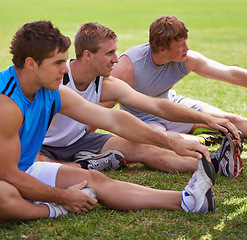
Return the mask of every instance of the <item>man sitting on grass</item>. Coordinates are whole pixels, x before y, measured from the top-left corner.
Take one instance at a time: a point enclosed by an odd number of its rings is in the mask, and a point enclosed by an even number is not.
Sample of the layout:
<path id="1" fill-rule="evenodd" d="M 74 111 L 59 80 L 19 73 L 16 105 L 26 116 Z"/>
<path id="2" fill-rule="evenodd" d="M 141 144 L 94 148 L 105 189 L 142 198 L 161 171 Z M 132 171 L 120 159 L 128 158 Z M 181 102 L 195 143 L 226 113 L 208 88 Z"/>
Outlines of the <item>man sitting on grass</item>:
<path id="1" fill-rule="evenodd" d="M 243 134 L 247 138 L 247 118 L 232 113 L 228 113 L 201 101 L 191 99 L 178 95 L 172 89 L 173 85 L 191 72 L 194 72 L 201 76 L 222 81 L 241 86 L 247 87 L 247 70 L 236 66 L 226 66 L 210 59 L 209 59 L 197 52 L 189 50 L 187 45 L 188 29 L 182 21 L 173 16 L 163 16 L 152 23 L 150 27 L 149 36 L 149 43 L 132 47 L 121 55 L 119 61 L 114 67 L 111 75 L 126 82 L 135 90 L 148 96 L 166 99 L 211 115 L 230 120 Z M 182 133 L 192 133 L 197 124 L 179 123 L 172 121 L 168 121 L 156 116 L 150 114 L 126 104 L 122 104 L 121 108 L 129 112 L 153 127 L 167 134 L 171 131 Z M 242 163 L 237 157 L 233 165 L 237 166 L 234 172 L 225 174 L 237 177 L 243 171 L 241 167 Z M 222 169 L 227 168 L 227 161 L 223 160 L 220 164 L 219 172 L 220 174 Z M 224 135 L 222 142 L 224 150 L 230 148 Z M 234 143 L 235 152 L 241 151 L 241 145 Z M 212 156 L 213 161 L 217 164 L 215 158 L 218 154 Z"/>
<path id="2" fill-rule="evenodd" d="M 0 145 L 0 220 L 27 220 L 65 215 L 69 212 L 87 212 L 93 208 L 97 202 L 114 209 L 124 210 L 150 208 L 155 209 L 182 210 L 196 212 L 206 212 L 215 210 L 214 199 L 212 189 L 215 179 L 214 169 L 211 163 L 206 160 L 204 154 L 209 158 L 207 147 L 193 141 L 175 140 L 152 128 L 130 114 L 121 110 L 109 109 L 98 106 L 87 101 L 66 86 L 60 86 L 62 76 L 68 72 L 66 61 L 68 57 L 68 49 L 70 45 L 70 39 L 64 36 L 48 21 L 40 21 L 25 24 L 14 36 L 11 43 L 12 60 L 14 65 L 0 73 Z M 193 153 L 198 159 L 198 168 L 183 192 L 159 190 L 153 189 L 130 183 L 110 179 L 98 171 L 92 171 L 59 164 L 60 163 L 34 162 L 42 143 L 46 132 L 52 118 L 58 111 L 78 121 L 107 130 L 133 141 L 149 144 L 153 144 L 160 147 L 173 149 L 177 145 L 184 154 L 191 155 L 192 151 L 198 151 Z"/>
<path id="3" fill-rule="evenodd" d="M 110 29 L 97 23 L 88 23 L 81 26 L 75 37 L 75 47 L 76 59 L 70 59 L 67 63 L 69 72 L 64 75 L 62 84 L 68 86 L 87 100 L 94 103 L 99 104 L 99 102 L 116 101 L 169 120 L 176 121 L 204 123 L 215 129 L 219 129 L 223 131 L 227 128 L 237 136 L 237 130 L 232 123 L 228 120 L 211 116 L 172 102 L 166 99 L 156 98 L 149 97 L 134 90 L 126 83 L 110 76 L 113 65 L 118 62 L 116 54 L 117 46 L 117 35 Z M 80 123 L 61 114 L 56 114 L 52 121 L 47 133 L 40 152 L 41 156 L 38 160 L 51 161 L 66 161 L 79 163 L 82 167 L 87 169 L 104 170 L 116 169 L 124 165 L 123 154 L 127 163 L 134 163 L 139 162 L 144 164 L 148 167 L 168 172 L 173 171 L 185 172 L 189 171 L 194 172 L 197 168 L 197 158 L 180 156 L 178 152 L 160 148 L 150 145 L 135 143 L 119 137 L 107 134 L 91 133 L 86 129 L 87 125 Z M 229 167 L 234 163 L 234 158 L 240 158 L 240 152 L 236 151 L 232 148 L 219 155 L 217 163 L 227 156 L 229 156 Z M 227 142 L 229 146 L 233 145 L 235 139 L 229 138 Z M 174 137 L 182 138 L 176 135 L 170 135 Z M 220 154 L 226 148 L 221 148 Z"/>

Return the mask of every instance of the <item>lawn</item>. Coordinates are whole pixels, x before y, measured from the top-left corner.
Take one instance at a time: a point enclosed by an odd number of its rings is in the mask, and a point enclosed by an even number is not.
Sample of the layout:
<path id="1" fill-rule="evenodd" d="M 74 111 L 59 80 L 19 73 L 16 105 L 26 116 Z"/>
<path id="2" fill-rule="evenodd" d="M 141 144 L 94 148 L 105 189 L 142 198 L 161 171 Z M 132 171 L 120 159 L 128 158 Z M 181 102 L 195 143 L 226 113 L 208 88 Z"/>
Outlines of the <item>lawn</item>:
<path id="1" fill-rule="evenodd" d="M 228 65 L 234 65 L 247 68 L 246 54 L 247 20 L 246 16 L 247 6 L 246 0 L 175 0 L 171 1 L 153 0 L 132 1 L 128 0 L 69 0 L 44 0 L 40 1 L 36 0 L 0 0 L 1 13 L 0 18 L 0 71 L 6 68 L 11 64 L 11 57 L 9 53 L 10 42 L 13 35 L 24 23 L 39 20 L 51 20 L 62 32 L 73 40 L 75 33 L 80 25 L 86 22 L 98 22 L 113 29 L 118 34 L 118 55 L 131 46 L 148 42 L 148 29 L 152 21 L 163 15 L 174 15 L 185 22 L 190 31 L 188 42 L 190 48 L 200 52 L 208 57 Z M 214 190 L 216 201 L 216 214 L 188 214 L 184 212 L 173 212 L 162 210 L 145 210 L 125 212 L 112 210 L 98 205 L 89 214 L 72 214 L 56 219 L 50 219 L 22 222 L 11 221 L 0 224 L 0 239 L 122 239 L 246 239 L 247 227 L 247 181 L 246 177 L 247 167 L 247 145 L 245 144 L 242 156 L 244 164 L 244 173 L 236 180 L 217 176 L 216 184 Z M 194 74 L 191 74 L 175 85 L 174 89 L 180 94 L 207 102 L 226 111 L 237 113 L 247 117 L 247 89 L 217 81 L 202 78 Z M 177 190 L 183 190 L 192 174 L 166 173 L 151 170 L 139 164 L 127 166 L 124 170 L 105 173 L 110 177 L 121 180 L 137 183 L 154 188 Z M 74 57 L 73 45 L 70 50 L 70 57 Z M 210 151 L 216 150 L 218 146 L 209 147 Z"/>

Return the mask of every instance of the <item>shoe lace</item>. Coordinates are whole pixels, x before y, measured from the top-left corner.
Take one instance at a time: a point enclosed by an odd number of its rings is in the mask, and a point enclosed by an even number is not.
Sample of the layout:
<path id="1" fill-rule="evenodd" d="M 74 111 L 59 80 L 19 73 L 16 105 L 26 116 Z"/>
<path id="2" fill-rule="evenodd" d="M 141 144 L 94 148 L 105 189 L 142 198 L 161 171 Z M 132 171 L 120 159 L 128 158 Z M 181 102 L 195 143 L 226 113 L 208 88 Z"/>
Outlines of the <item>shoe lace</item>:
<path id="1" fill-rule="evenodd" d="M 195 185 L 195 184 L 198 180 L 198 175 L 197 177 L 196 171 L 192 176 L 188 183 L 188 186 L 193 189 L 194 189 Z"/>

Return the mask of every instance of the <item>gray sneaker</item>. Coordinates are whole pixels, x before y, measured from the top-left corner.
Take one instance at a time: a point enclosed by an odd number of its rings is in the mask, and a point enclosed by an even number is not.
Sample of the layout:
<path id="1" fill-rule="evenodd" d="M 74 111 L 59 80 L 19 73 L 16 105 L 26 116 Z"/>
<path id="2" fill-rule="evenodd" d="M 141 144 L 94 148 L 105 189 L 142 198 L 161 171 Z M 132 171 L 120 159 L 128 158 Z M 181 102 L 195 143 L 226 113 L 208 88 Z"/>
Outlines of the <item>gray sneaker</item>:
<path id="1" fill-rule="evenodd" d="M 90 152 L 86 151 L 81 151 L 76 154 L 75 153 L 74 160 L 75 162 L 80 164 L 84 169 L 86 163 L 86 168 L 92 170 L 104 171 L 111 170 L 115 170 L 126 166 L 126 162 L 123 154 L 120 152 L 116 150 L 109 150 L 105 152 L 100 154 L 94 154 Z"/>
<path id="2" fill-rule="evenodd" d="M 230 132 L 228 133 L 222 133 L 222 143 L 218 149 L 213 153 L 210 156 L 212 160 L 217 160 L 219 165 L 218 169 L 217 174 L 220 174 L 226 177 L 236 178 L 239 177 L 242 172 L 242 160 L 240 156 L 242 152 L 243 148 L 243 143 L 244 139 L 243 135 L 240 131 L 239 134 L 241 138 L 241 141 L 238 140 L 234 138 L 232 134 Z"/>
<path id="3" fill-rule="evenodd" d="M 193 196 L 195 200 L 195 208 L 191 211 L 194 212 L 200 212 L 200 208 L 201 209 L 204 202 L 205 198 L 206 197 L 208 204 L 208 208 L 206 212 L 210 211 L 211 212 L 215 212 L 215 203 L 214 196 L 212 190 L 212 188 L 215 183 L 215 172 L 214 167 L 212 163 L 207 162 L 206 158 L 203 155 L 202 159 L 198 160 L 198 169 L 193 173 L 192 177 L 189 181 L 188 185 L 185 187 L 185 191 L 189 194 Z"/>

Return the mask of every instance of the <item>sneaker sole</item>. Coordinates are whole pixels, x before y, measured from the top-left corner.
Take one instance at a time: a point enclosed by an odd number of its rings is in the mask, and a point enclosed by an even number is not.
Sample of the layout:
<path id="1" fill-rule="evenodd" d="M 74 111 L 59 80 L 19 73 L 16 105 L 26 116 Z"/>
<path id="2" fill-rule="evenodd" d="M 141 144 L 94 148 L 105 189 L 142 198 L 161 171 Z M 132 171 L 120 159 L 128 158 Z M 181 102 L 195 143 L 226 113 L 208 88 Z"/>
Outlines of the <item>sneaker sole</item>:
<path id="1" fill-rule="evenodd" d="M 204 169 L 204 170 L 209 178 L 211 179 L 213 185 L 215 184 L 215 180 L 216 176 L 214 167 L 211 161 L 210 164 L 206 159 L 204 155 L 202 155 L 202 159 L 201 159 Z"/>
<path id="2" fill-rule="evenodd" d="M 230 156 L 233 156 L 233 160 L 230 165 L 230 161 L 229 163 L 229 167 L 230 173 L 234 172 L 233 177 L 231 173 L 230 175 L 231 177 L 236 179 L 237 178 L 241 175 L 242 171 L 242 164 L 243 166 L 242 160 L 240 156 L 240 155 L 242 151 L 241 147 L 239 147 L 239 141 L 235 139 L 233 139 L 233 137 L 231 133 L 228 134 L 226 134 L 227 140 L 229 141 L 230 145 Z M 242 147 L 242 144 L 241 145 Z"/>
<path id="3" fill-rule="evenodd" d="M 208 203 L 208 212 L 213 212 L 214 214 L 215 210 L 215 199 L 211 188 L 207 191 L 206 196 Z"/>

